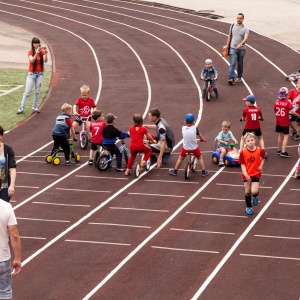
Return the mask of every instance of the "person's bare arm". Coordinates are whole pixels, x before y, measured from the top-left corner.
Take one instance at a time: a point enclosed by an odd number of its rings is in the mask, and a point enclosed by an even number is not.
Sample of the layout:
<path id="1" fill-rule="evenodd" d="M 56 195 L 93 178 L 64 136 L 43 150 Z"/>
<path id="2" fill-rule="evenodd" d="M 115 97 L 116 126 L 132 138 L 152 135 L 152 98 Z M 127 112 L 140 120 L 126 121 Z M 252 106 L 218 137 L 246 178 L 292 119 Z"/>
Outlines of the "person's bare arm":
<path id="1" fill-rule="evenodd" d="M 14 259 L 12 263 L 12 265 L 14 272 L 14 276 L 21 272 L 21 243 L 19 233 L 17 227 L 17 225 L 12 225 L 7 227 L 10 235 L 10 239 L 12 247 L 14 254 Z"/>

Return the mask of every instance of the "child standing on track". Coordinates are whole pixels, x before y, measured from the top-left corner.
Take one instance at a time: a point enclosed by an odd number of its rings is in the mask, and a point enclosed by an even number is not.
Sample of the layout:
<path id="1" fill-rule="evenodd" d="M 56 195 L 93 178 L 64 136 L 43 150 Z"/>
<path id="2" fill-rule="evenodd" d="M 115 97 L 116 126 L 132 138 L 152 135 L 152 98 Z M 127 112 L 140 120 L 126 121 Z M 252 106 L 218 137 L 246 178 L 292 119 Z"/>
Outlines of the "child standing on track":
<path id="1" fill-rule="evenodd" d="M 286 99 L 288 93 L 288 89 L 286 87 L 282 87 L 279 91 L 278 98 L 275 102 L 274 104 L 274 108 L 276 119 L 276 129 L 275 131 L 279 133 L 278 138 L 278 147 L 277 154 L 284 158 L 287 158 L 292 157 L 287 153 L 286 149 L 288 141 L 289 133 L 289 126 L 290 122 L 289 117 L 289 113 L 298 117 L 299 117 L 299 114 L 295 113 L 293 109 L 293 106 L 290 101 Z"/>
<path id="2" fill-rule="evenodd" d="M 76 163 L 71 160 L 70 159 L 70 148 L 68 139 L 70 139 L 70 132 L 73 139 L 75 138 L 75 134 L 74 130 L 72 126 L 72 121 L 71 117 L 72 113 L 72 107 L 70 104 L 64 103 L 61 108 L 62 114 L 59 115 L 56 119 L 56 123 L 52 130 L 52 134 L 54 142 L 54 145 L 52 150 L 52 154 L 56 151 L 61 147 L 63 150 L 65 157 L 65 164 L 68 165 L 72 165 Z"/>
<path id="3" fill-rule="evenodd" d="M 224 161 L 223 159 L 229 148 L 228 144 L 232 142 L 239 144 L 233 135 L 234 134 L 230 131 L 231 125 L 232 124 L 228 121 L 223 121 L 222 124 L 222 131 L 220 132 L 216 138 L 216 139 L 218 143 L 218 148 L 220 152 L 220 156 L 219 165 L 222 166 L 224 165 Z"/>
<path id="4" fill-rule="evenodd" d="M 264 144 L 264 140 L 262 135 L 261 128 L 259 120 L 263 119 L 262 113 L 260 108 L 256 106 L 255 105 L 255 96 L 253 95 L 248 95 L 247 97 L 242 99 L 242 100 L 246 101 L 247 108 L 246 106 L 243 111 L 242 116 L 242 120 L 246 122 L 242 135 L 240 143 L 240 151 L 243 149 L 244 145 L 244 141 L 243 136 L 248 132 L 252 132 L 258 137 L 260 144 L 260 148 L 265 149 Z"/>
<path id="5" fill-rule="evenodd" d="M 299 114 L 300 114 L 300 79 L 298 79 L 297 83 L 295 88 L 291 90 L 290 91 L 287 96 L 287 99 L 293 104 L 293 108 L 296 113 Z M 300 118 L 298 118 L 294 115 L 289 114 L 290 122 L 290 127 L 291 127 L 293 131 L 290 136 L 296 141 L 300 140 Z M 293 123 L 295 120 L 297 124 L 296 127 L 296 129 Z"/>
<path id="6" fill-rule="evenodd" d="M 249 132 L 244 135 L 244 139 L 246 147 L 242 149 L 239 160 L 241 165 L 242 173 L 242 178 L 244 182 L 245 192 L 246 214 L 251 215 L 253 214 L 252 205 L 257 207 L 258 203 L 259 187 L 259 182 L 262 172 L 263 165 L 265 160 L 265 151 L 259 147 L 256 146 L 256 142 L 254 133 Z M 251 204 L 251 194 L 253 199 Z"/>
<path id="7" fill-rule="evenodd" d="M 94 151 L 96 151 L 98 145 L 102 145 L 103 137 L 102 132 L 103 134 L 103 128 L 107 125 L 104 120 L 104 114 L 102 111 L 98 110 L 94 110 L 92 114 L 93 122 L 87 122 L 87 128 L 89 131 L 91 138 L 91 142 L 90 155 L 88 163 L 89 165 L 93 165 L 94 155 Z"/>
<path id="8" fill-rule="evenodd" d="M 129 136 L 127 132 L 123 132 L 117 129 L 114 125 L 116 118 L 117 117 L 110 113 L 106 116 L 106 121 L 107 125 L 103 128 L 103 141 L 102 143 L 103 147 L 113 155 L 116 155 L 117 166 L 116 169 L 117 172 L 124 172 L 125 170 L 122 166 L 122 154 L 117 146 L 115 145 L 117 138 L 121 138 L 121 139 L 125 138 Z"/>
<path id="9" fill-rule="evenodd" d="M 194 124 L 195 124 L 195 116 L 190 113 L 185 116 L 185 121 L 186 125 L 182 127 L 183 143 L 183 147 L 182 147 L 180 155 L 177 161 L 174 169 L 169 169 L 169 173 L 174 176 L 177 176 L 178 169 L 180 168 L 182 162 L 189 153 L 193 153 L 198 160 L 199 162 L 200 167 L 202 171 L 202 176 L 207 176 L 209 173 L 205 168 L 203 159 L 201 153 L 200 149 L 197 142 L 197 137 L 199 137 L 201 142 L 202 141 L 206 141 L 201 134 L 198 129 Z"/>
<path id="10" fill-rule="evenodd" d="M 134 114 L 133 117 L 133 121 L 134 125 L 130 127 L 129 132 L 131 140 L 130 141 L 130 156 L 125 173 L 125 177 L 126 176 L 130 175 L 132 166 L 138 153 L 140 152 L 144 154 L 144 159 L 142 165 L 142 167 L 146 167 L 147 161 L 150 157 L 152 152 L 151 148 L 144 144 L 144 136 L 146 136 L 149 141 L 153 143 L 155 143 L 155 142 L 152 137 L 148 132 L 148 131 L 143 125 L 143 119 L 141 114 Z"/>
<path id="11" fill-rule="evenodd" d="M 74 105 L 73 108 L 73 115 L 78 116 L 73 123 L 73 127 L 75 131 L 79 124 L 80 127 L 82 123 L 82 121 L 81 117 L 88 118 L 89 121 L 91 121 L 91 115 L 94 109 L 95 111 L 96 109 L 96 105 L 94 101 L 90 96 L 90 90 L 89 86 L 85 85 L 82 85 L 80 89 L 81 93 L 81 97 L 76 100 Z"/>
<path id="12" fill-rule="evenodd" d="M 201 80 L 205 80 L 204 83 L 202 91 L 202 96 L 203 98 L 206 96 L 207 82 L 205 79 L 212 79 L 211 84 L 217 99 L 219 96 L 219 94 L 217 88 L 216 81 L 218 77 L 218 73 L 214 66 L 212 64 L 212 60 L 210 59 L 206 59 L 204 68 L 202 69 L 200 77 L 201 77 Z"/>

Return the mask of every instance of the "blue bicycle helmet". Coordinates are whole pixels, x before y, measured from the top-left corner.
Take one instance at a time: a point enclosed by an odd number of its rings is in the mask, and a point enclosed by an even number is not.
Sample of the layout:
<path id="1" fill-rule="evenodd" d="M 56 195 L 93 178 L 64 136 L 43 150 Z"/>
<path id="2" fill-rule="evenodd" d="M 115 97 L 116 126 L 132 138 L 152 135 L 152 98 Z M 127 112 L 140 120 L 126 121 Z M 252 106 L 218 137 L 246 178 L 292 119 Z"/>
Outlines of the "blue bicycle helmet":
<path id="1" fill-rule="evenodd" d="M 193 124 L 193 123 L 195 120 L 195 116 L 192 114 L 190 113 L 186 115 L 185 118 L 186 124 Z"/>

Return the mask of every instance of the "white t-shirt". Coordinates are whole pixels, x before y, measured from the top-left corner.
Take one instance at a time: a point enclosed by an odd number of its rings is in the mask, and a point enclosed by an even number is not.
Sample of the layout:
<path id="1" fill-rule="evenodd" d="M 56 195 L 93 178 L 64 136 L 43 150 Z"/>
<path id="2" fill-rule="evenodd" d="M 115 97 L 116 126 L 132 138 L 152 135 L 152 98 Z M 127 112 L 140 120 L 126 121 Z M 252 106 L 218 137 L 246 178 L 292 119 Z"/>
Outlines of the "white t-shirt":
<path id="1" fill-rule="evenodd" d="M 0 262 L 6 261 L 10 259 L 11 257 L 9 245 L 8 231 L 7 227 L 9 226 L 16 225 L 17 223 L 15 215 L 13 210 L 11 204 L 1 199 L 0 200 Z"/>
<path id="2" fill-rule="evenodd" d="M 183 143 L 183 148 L 186 150 L 194 150 L 198 147 L 197 138 L 198 130 L 196 126 L 194 125 L 190 126 L 184 126 L 182 127 Z"/>

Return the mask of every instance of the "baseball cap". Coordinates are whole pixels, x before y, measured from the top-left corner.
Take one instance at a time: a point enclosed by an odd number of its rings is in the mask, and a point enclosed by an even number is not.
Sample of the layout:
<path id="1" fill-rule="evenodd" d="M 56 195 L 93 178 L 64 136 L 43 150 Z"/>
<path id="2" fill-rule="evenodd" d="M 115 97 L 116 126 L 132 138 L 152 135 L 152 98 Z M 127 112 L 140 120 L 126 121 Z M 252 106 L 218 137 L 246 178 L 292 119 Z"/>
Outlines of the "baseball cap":
<path id="1" fill-rule="evenodd" d="M 279 90 L 278 98 L 282 99 L 286 98 L 286 97 L 288 93 L 288 89 L 285 87 L 281 87 Z"/>
<path id="2" fill-rule="evenodd" d="M 107 123 L 110 124 L 114 121 L 117 117 L 111 113 L 110 113 L 106 115 L 106 119 L 105 117 Z"/>
<path id="3" fill-rule="evenodd" d="M 252 102 L 250 103 L 255 103 L 256 99 L 255 101 L 255 96 L 253 95 L 248 95 L 247 97 L 242 99 L 242 100 Z"/>
<path id="4" fill-rule="evenodd" d="M 187 124 L 193 124 L 193 123 L 195 120 L 195 116 L 192 114 L 190 113 L 185 116 L 185 120 Z"/>

